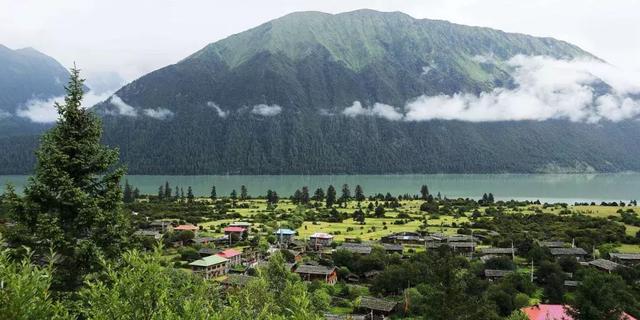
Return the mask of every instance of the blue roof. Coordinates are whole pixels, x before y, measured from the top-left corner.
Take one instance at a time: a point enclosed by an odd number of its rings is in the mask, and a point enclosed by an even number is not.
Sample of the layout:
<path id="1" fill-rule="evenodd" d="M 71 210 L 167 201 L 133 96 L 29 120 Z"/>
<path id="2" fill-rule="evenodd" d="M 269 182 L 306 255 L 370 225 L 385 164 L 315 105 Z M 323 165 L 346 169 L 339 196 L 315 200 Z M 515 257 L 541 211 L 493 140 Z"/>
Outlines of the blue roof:
<path id="1" fill-rule="evenodd" d="M 274 233 L 280 235 L 294 235 L 295 233 L 295 231 L 290 229 L 279 229 L 274 232 Z"/>

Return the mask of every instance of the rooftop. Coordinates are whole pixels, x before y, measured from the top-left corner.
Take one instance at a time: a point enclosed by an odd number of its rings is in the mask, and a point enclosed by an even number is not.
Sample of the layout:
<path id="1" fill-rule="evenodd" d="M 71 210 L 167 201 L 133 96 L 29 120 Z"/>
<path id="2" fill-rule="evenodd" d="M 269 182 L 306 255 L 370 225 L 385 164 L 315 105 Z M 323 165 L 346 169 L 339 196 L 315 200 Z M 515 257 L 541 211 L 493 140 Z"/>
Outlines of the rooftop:
<path id="1" fill-rule="evenodd" d="M 315 233 L 311 235 L 310 238 L 328 239 L 333 239 L 333 235 L 326 233 Z"/>
<path id="2" fill-rule="evenodd" d="M 556 304 L 557 305 L 547 304 L 541 304 L 523 308 L 520 310 L 527 316 L 529 320 L 574 320 L 567 312 L 568 306 Z M 624 312 L 621 316 L 621 320 L 638 320 Z"/>
<path id="3" fill-rule="evenodd" d="M 392 311 L 396 306 L 397 302 L 385 300 L 366 296 L 362 296 L 360 303 L 360 307 L 363 308 L 379 311 L 388 312 Z"/>
<path id="4" fill-rule="evenodd" d="M 296 268 L 295 273 L 311 274 L 324 275 L 328 275 L 335 271 L 335 267 L 318 266 L 310 265 L 301 265 Z"/>
<path id="5" fill-rule="evenodd" d="M 295 231 L 290 229 L 279 229 L 275 231 L 274 234 L 279 235 L 295 235 Z"/>
<path id="6" fill-rule="evenodd" d="M 640 253 L 609 253 L 610 257 L 622 260 L 640 260 Z"/>
<path id="7" fill-rule="evenodd" d="M 603 259 L 598 259 L 588 262 L 590 266 L 595 266 L 595 267 L 609 271 L 612 271 L 616 269 L 619 265 L 619 264 L 609 260 Z"/>
<path id="8" fill-rule="evenodd" d="M 206 267 L 223 263 L 225 263 L 229 260 L 225 258 L 217 255 L 211 255 L 195 261 L 194 261 L 188 264 L 191 266 Z"/>
<path id="9" fill-rule="evenodd" d="M 480 251 L 484 254 L 512 254 L 516 253 L 517 250 L 514 248 L 503 248 L 491 247 L 489 248 L 484 248 Z"/>
<path id="10" fill-rule="evenodd" d="M 228 226 L 223 229 L 224 232 L 245 232 L 246 230 L 246 228 L 237 226 Z"/>
<path id="11" fill-rule="evenodd" d="M 509 274 L 515 272 L 511 270 L 503 270 L 489 269 L 485 269 L 484 273 L 485 277 L 495 277 L 493 278 L 499 277 L 503 277 Z"/>
<path id="12" fill-rule="evenodd" d="M 365 244 L 345 243 L 344 244 L 336 248 L 336 250 L 345 250 L 349 251 L 353 253 L 364 254 L 370 254 L 372 250 L 372 246 Z"/>
<path id="13" fill-rule="evenodd" d="M 556 248 L 562 248 L 567 246 L 567 243 L 566 243 L 562 241 L 540 241 L 539 244 L 541 247 Z"/>
<path id="14" fill-rule="evenodd" d="M 228 259 L 236 256 L 241 255 L 241 252 L 234 249 L 227 249 L 218 253 L 217 254 L 217 255 Z"/>
<path id="15" fill-rule="evenodd" d="M 587 253 L 584 249 L 575 247 L 573 248 L 550 248 L 550 251 L 552 255 L 586 255 Z"/>
<path id="16" fill-rule="evenodd" d="M 194 225 L 188 224 L 186 225 L 180 225 L 174 228 L 174 230 L 183 231 L 197 231 L 199 228 L 196 226 Z"/>

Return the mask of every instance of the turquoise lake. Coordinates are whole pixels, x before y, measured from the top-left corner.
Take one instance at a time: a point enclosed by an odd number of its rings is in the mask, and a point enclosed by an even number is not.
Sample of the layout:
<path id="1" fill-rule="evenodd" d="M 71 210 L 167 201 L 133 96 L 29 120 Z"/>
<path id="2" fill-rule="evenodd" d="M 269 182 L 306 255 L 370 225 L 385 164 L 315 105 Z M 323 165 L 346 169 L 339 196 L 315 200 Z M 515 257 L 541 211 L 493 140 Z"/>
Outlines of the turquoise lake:
<path id="1" fill-rule="evenodd" d="M 432 194 L 440 193 L 445 197 L 466 197 L 479 198 L 484 193 L 492 192 L 497 199 L 538 199 L 544 202 L 611 201 L 627 201 L 640 198 L 640 173 L 621 173 L 619 174 L 425 174 L 403 175 L 281 175 L 274 176 L 262 175 L 223 175 L 185 176 L 133 175 L 127 176 L 129 183 L 140 189 L 143 194 L 156 194 L 159 186 L 167 180 L 173 188 L 177 185 L 184 188 L 185 193 L 188 186 L 192 187 L 196 195 L 204 196 L 209 195 L 212 185 L 216 186 L 218 195 L 227 195 L 234 189 L 239 190 L 241 185 L 246 185 L 251 195 L 264 195 L 268 189 L 276 190 L 281 196 L 289 196 L 297 189 L 307 185 L 312 192 L 319 187 L 326 189 L 331 183 L 339 190 L 344 183 L 349 184 L 352 191 L 359 183 L 367 195 L 390 192 L 394 195 L 403 194 L 418 194 L 421 184 L 427 184 Z M 19 189 L 26 183 L 28 177 L 18 175 L 0 176 L 0 191 L 4 190 L 6 184 L 11 183 Z"/>

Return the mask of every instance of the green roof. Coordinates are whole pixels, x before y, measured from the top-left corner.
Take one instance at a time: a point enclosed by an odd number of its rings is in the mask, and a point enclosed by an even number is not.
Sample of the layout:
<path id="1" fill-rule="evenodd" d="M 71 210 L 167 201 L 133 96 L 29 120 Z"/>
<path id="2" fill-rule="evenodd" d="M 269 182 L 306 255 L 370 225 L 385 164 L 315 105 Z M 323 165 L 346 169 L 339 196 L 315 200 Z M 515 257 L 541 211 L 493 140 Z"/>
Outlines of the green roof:
<path id="1" fill-rule="evenodd" d="M 217 255 L 212 255 L 206 257 L 199 260 L 194 261 L 190 263 L 188 265 L 195 266 L 205 267 L 209 266 L 227 262 L 229 260 L 225 258 Z"/>

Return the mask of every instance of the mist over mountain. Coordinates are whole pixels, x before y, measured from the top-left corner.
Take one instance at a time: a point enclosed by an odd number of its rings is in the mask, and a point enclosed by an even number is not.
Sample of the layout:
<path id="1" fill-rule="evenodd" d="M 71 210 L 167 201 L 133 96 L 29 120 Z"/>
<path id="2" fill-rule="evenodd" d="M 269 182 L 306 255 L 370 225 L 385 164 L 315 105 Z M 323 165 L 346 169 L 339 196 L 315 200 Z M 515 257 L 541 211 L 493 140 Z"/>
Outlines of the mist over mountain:
<path id="1" fill-rule="evenodd" d="M 317 12 L 293 13 L 209 45 L 177 63 L 147 74 L 127 85 L 93 109 L 104 119 L 106 143 L 118 146 L 131 174 L 273 174 L 475 172 L 580 172 L 640 170 L 640 126 L 638 122 L 640 89 L 635 85 L 634 78 L 577 47 L 562 41 L 425 19 L 415 19 L 402 13 L 362 10 L 334 15 Z M 31 169 L 27 147 L 16 149 L 13 141 L 0 139 L 0 149 L 11 151 L 0 157 L 0 169 L 6 173 L 27 172 Z M 25 145 L 35 145 L 24 137 Z"/>

